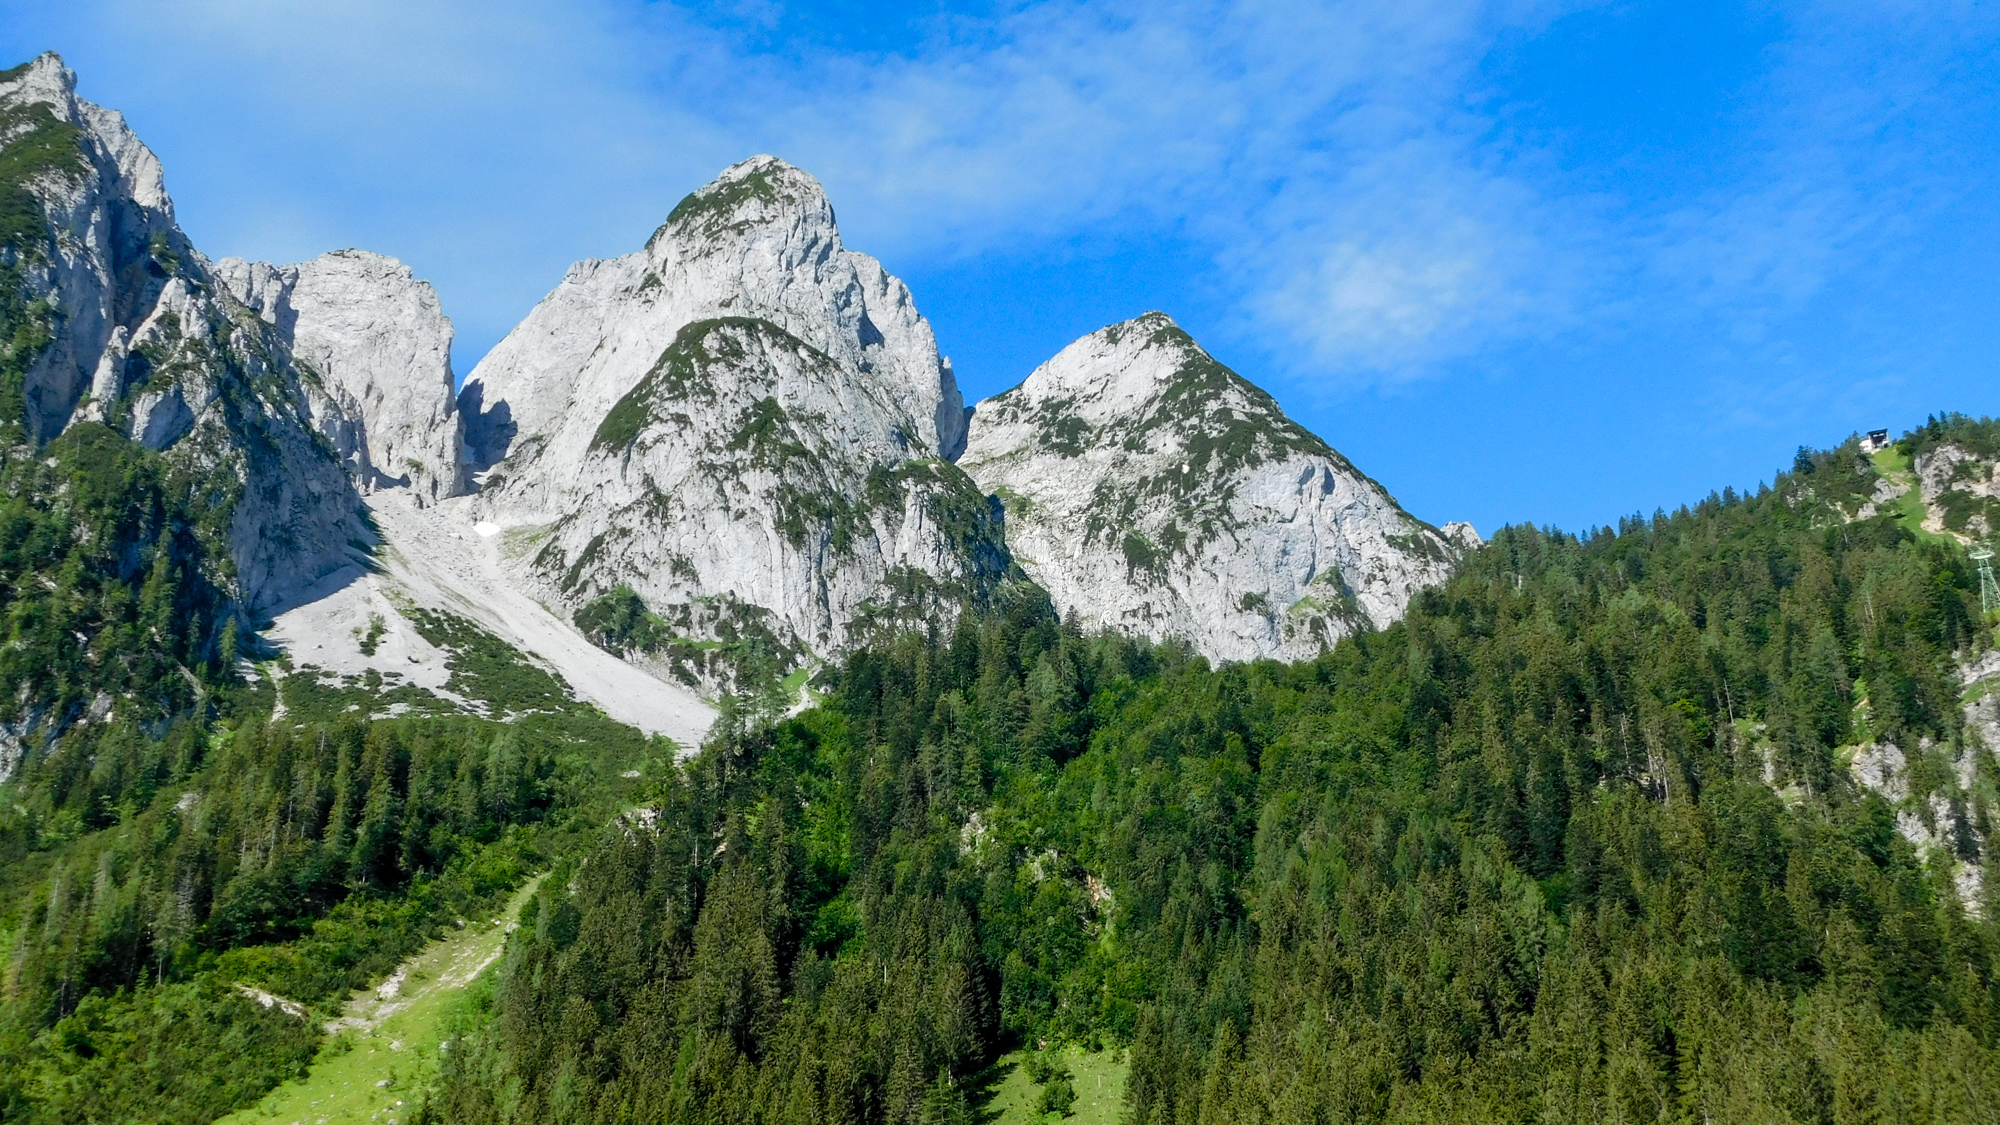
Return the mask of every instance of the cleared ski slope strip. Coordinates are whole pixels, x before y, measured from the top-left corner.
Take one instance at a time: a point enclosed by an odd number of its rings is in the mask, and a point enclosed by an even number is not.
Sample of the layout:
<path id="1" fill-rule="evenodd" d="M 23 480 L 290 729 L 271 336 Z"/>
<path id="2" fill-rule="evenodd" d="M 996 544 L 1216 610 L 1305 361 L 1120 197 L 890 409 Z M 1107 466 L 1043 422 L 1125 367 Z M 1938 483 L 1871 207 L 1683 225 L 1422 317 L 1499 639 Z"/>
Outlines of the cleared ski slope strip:
<path id="1" fill-rule="evenodd" d="M 717 713 L 686 686 L 667 683 L 593 645 L 574 628 L 505 580 L 498 557 L 504 537 L 489 525 L 475 529 L 468 498 L 454 498 L 419 510 L 401 490 L 382 490 L 366 500 L 384 540 L 376 555 L 378 574 L 353 574 L 324 584 L 325 595 L 281 614 L 266 635 L 289 653 L 295 666 L 313 665 L 344 676 L 375 668 L 444 695 L 446 653 L 426 643 L 396 609 L 400 599 L 470 619 L 563 677 L 574 693 L 622 723 L 674 739 L 689 754 L 700 745 Z M 373 654 L 362 653 L 361 642 L 379 619 Z"/>

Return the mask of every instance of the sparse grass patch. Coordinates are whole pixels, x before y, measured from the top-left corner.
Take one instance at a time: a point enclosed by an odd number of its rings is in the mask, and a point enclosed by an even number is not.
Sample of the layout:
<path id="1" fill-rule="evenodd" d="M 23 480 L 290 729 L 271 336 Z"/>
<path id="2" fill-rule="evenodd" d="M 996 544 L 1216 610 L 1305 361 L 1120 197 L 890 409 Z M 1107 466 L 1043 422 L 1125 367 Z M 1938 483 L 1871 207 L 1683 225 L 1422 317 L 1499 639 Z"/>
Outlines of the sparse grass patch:
<path id="1" fill-rule="evenodd" d="M 257 1103 L 221 1120 L 226 1125 L 260 1125 L 269 1121 L 386 1122 L 408 1120 L 437 1071 L 448 1030 L 460 1008 L 479 1003 L 481 990 L 491 989 L 491 969 L 505 945 L 511 926 L 538 883 L 531 879 L 493 916 L 452 928 L 401 965 L 402 985 L 388 1006 L 371 989 L 360 992 L 345 1005 L 344 1018 L 364 1025 L 349 1024 L 338 1035 L 329 1035 L 306 1072 L 271 1091 Z"/>
<path id="2" fill-rule="evenodd" d="M 1044 1086 L 1035 1082 L 1028 1061 L 1038 1053 L 1025 1048 L 1003 1056 L 989 1072 L 989 1084 L 973 1098 L 976 1110 L 982 1097 L 986 1100 L 979 1119 L 994 1125 L 1042 1125 L 1059 1120 L 1069 1125 L 1117 1125 L 1122 1119 L 1125 1085 L 1130 1066 L 1129 1053 L 1117 1050 L 1090 1052 L 1059 1047 L 1039 1054 L 1058 1056 L 1060 1066 L 1067 1067 L 1075 1097 L 1068 1116 L 1060 1118 L 1040 1111 Z"/>
<path id="3" fill-rule="evenodd" d="M 446 689 L 493 708 L 496 716 L 555 710 L 577 706 L 565 680 L 531 662 L 516 649 L 468 619 L 442 611 L 415 608 L 408 614 L 412 624 L 427 641 L 448 652 L 447 667 L 452 674 Z"/>

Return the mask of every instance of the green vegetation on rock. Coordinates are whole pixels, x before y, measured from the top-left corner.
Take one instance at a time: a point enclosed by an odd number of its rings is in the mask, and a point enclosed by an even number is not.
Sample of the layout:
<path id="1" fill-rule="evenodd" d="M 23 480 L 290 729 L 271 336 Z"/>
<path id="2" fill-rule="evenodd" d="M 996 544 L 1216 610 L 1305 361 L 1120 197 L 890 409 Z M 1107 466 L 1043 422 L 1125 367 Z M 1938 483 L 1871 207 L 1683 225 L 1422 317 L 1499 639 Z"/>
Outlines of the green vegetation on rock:
<path id="1" fill-rule="evenodd" d="M 54 188 L 83 179 L 91 169 L 82 147 L 82 132 L 75 127 L 56 118 L 49 106 L 36 104 L 0 108 L 0 135 L 8 138 L 0 148 L 0 245 L 18 257 L 36 261 L 47 254 L 50 236 L 44 209 L 33 187 L 40 182 Z"/>
<path id="2" fill-rule="evenodd" d="M 45 190 L 82 177 L 90 170 L 81 146 L 81 132 L 56 118 L 45 104 L 0 108 L 0 135 L 9 138 L 0 148 L 0 441 L 13 442 L 26 416 L 25 375 L 52 340 L 54 310 L 26 285 L 25 266 L 46 260 L 52 248 L 51 233 L 37 188 Z"/>
<path id="3" fill-rule="evenodd" d="M 2000 498 L 1992 494 L 1994 464 L 2000 461 L 2000 420 L 1972 418 L 1962 414 L 1946 414 L 1933 417 L 1882 453 L 1899 455 L 1912 463 L 1940 455 L 1958 458 L 1935 501 L 1939 523 L 1950 532 L 1994 540 L 2000 538 Z"/>
<path id="4" fill-rule="evenodd" d="M 719 180 L 687 195 L 671 211 L 666 221 L 649 240 L 649 246 L 668 232 L 714 235 L 725 229 L 745 229 L 750 223 L 738 217 L 745 205 L 754 202 L 776 204 L 789 197 L 783 195 L 778 181 L 780 173 L 777 168 L 766 166 L 744 174 Z"/>
<path id="5" fill-rule="evenodd" d="M 592 438 L 592 450 L 628 451 L 648 426 L 663 419 L 665 411 L 691 398 L 713 399 L 711 368 L 720 365 L 739 365 L 749 359 L 751 347 L 780 349 L 807 356 L 809 361 L 832 363 L 824 355 L 766 319 L 725 317 L 696 321 L 682 327 L 645 376 L 609 410 Z"/>
<path id="6" fill-rule="evenodd" d="M 1108 472 L 1098 480 L 1082 519 L 1085 540 L 1125 554 L 1129 573 L 1164 576 L 1172 562 L 1196 559 L 1204 548 L 1236 526 L 1242 512 L 1237 494 L 1245 473 L 1272 462 L 1290 458 L 1313 458 L 1356 480 L 1369 481 L 1351 463 L 1309 431 L 1289 419 L 1270 396 L 1209 355 L 1165 315 L 1155 312 L 1103 330 L 1104 341 L 1115 346 L 1137 332 L 1153 360 L 1169 367 L 1141 403 L 1118 416 L 1091 423 L 1079 411 L 1075 395 L 1056 393 L 1032 402 L 1023 388 L 1006 393 L 986 407 L 998 424 L 1021 423 L 1031 427 L 1037 449 L 1072 459 L 1087 454 L 1160 458 L 1143 468 Z M 1397 545 L 1434 559 L 1445 554 L 1426 525 L 1404 514 L 1409 532 L 1396 538 Z M 1174 513 L 1167 532 L 1139 526 L 1160 510 Z M 1031 512 L 1007 499 L 1022 517 Z"/>
<path id="7" fill-rule="evenodd" d="M 578 629 L 602 649 L 629 658 L 648 657 L 666 665 L 667 672 L 682 683 L 721 694 L 753 696 L 773 691 L 783 676 L 804 672 L 810 654 L 803 647 L 783 637 L 773 628 L 771 611 L 724 596 L 664 607 L 666 616 L 652 611 L 631 587 L 620 586 L 589 601 L 572 616 Z"/>

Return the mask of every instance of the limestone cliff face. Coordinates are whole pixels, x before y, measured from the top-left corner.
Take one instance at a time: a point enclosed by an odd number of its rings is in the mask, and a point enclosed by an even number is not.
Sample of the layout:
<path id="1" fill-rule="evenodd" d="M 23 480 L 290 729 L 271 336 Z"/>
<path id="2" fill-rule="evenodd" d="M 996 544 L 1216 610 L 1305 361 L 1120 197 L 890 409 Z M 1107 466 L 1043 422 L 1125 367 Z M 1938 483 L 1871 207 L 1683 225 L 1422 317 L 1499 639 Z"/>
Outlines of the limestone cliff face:
<path id="1" fill-rule="evenodd" d="M 76 425 L 102 424 L 167 455 L 224 521 L 239 599 L 254 611 L 291 604 L 373 542 L 359 494 L 421 507 L 497 550 L 493 580 L 574 621 L 600 645 L 709 691 L 838 653 L 882 629 L 938 623 L 1024 579 L 1013 551 L 1066 611 L 1140 636 L 1185 638 L 1214 659 L 1309 656 L 1353 629 L 1394 621 L 1415 589 L 1439 579 L 1478 538 L 1463 524 L 1431 529 L 1157 313 L 1086 336 L 972 418 L 907 287 L 872 258 L 845 248 L 823 189 L 811 176 L 767 155 L 739 163 L 679 204 L 638 252 L 577 265 L 452 394 L 451 326 L 432 288 L 395 260 L 352 249 L 287 266 L 203 258 L 176 225 L 157 161 L 117 115 L 75 97 L 73 76 L 50 54 L 0 76 L 0 280 L 3 284 L 0 422 L 26 451 Z"/>
<path id="2" fill-rule="evenodd" d="M 677 207 L 643 250 L 615 260 L 583 262 L 470 374 L 460 400 L 475 466 L 491 466 L 476 502 L 484 518 L 512 532 L 519 580 L 542 596 L 576 609 L 626 586 L 636 592 L 673 641 L 708 643 L 757 633 L 785 654 L 830 654 L 877 625 L 914 622 L 979 596 L 1008 570 L 996 509 L 950 461 L 964 441 L 964 411 L 955 384 L 907 288 L 873 259 L 842 247 L 830 204 L 813 177 L 768 156 L 735 165 Z"/>
<path id="3" fill-rule="evenodd" d="M 1034 371 L 1022 385 L 976 406 L 960 467 L 1005 503 L 1009 545 L 1023 569 L 1085 623 L 1152 639 L 1181 638 L 1212 659 L 1306 658 L 1360 627 L 1383 626 L 1399 618 L 1415 590 L 1442 581 L 1459 555 L 1480 541 L 1467 524 L 1437 530 L 1411 517 L 1380 487 L 1319 439 L 1287 418 L 1270 397 L 1216 361 L 1163 314 L 1151 313 L 1085 336 Z"/>
<path id="4" fill-rule="evenodd" d="M 513 441 L 533 437 L 558 444 L 589 435 L 598 419 L 648 372 L 681 327 L 698 320 L 727 316 L 766 319 L 883 388 L 911 423 L 910 438 L 934 456 L 955 457 L 965 438 L 963 402 L 907 287 L 871 257 L 842 247 L 830 203 L 815 178 L 773 157 L 759 156 L 730 167 L 713 183 L 682 200 L 641 251 L 615 259 L 581 261 L 514 331 L 474 368 L 461 395 L 475 462 L 489 465 L 507 454 Z"/>
<path id="5" fill-rule="evenodd" d="M 118 115 L 75 97 L 74 75 L 51 53 L 0 75 L 0 142 L 7 156 L 5 227 L 0 233 L 0 282 L 9 292 L 9 367 L 19 370 L 18 383 L 0 390 L 0 423 L 19 422 L 28 443 L 44 442 L 79 423 L 102 423 L 166 455 L 196 485 L 204 503 L 227 513 L 227 548 L 240 598 L 254 611 L 278 604 L 344 564 L 369 535 L 357 496 L 321 434 L 352 423 L 326 395 L 312 372 L 294 364 L 284 339 L 230 293 L 177 226 L 158 162 Z"/>
<path id="6" fill-rule="evenodd" d="M 304 263 L 280 266 L 224 258 L 214 269 L 232 292 L 278 331 L 296 359 L 310 366 L 335 407 L 321 416 L 335 422 L 325 427 L 329 439 L 362 488 L 405 487 L 423 504 L 466 492 L 466 474 L 462 463 L 463 425 L 457 409 L 451 364 L 453 329 L 432 286 L 395 259 L 361 250 L 341 250 Z"/>

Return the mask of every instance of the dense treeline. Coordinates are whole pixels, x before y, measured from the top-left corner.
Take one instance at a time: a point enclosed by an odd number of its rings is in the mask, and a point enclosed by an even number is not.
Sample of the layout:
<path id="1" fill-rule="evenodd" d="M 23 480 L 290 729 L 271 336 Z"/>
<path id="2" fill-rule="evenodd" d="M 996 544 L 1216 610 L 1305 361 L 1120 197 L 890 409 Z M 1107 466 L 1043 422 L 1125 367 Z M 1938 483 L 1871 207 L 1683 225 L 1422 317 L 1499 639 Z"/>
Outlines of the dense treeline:
<path id="1" fill-rule="evenodd" d="M 127 721 L 71 731 L 51 752 L 29 760 L 10 786 L 14 807 L 0 814 L 0 878 L 9 908 L 0 935 L 12 937 L 0 1017 L 0 1121 L 209 1120 L 297 1070 L 319 1044 L 314 1025 L 243 999 L 235 986 L 248 985 L 326 1010 L 379 977 L 454 920 L 484 910 L 615 811 L 623 771 L 672 751 L 591 714 L 529 716 L 509 725 L 464 717 L 306 723 L 259 717 L 252 698 L 247 716 L 226 721 L 178 723 L 157 739 Z M 226 1057 L 241 1068 L 227 1083 L 169 1061 L 202 1059 Z"/>
<path id="2" fill-rule="evenodd" d="M 251 718 L 234 727 L 185 726 L 157 743 L 129 725 L 117 725 L 95 739 L 65 739 L 56 753 L 31 763 L 19 791 L 48 803 L 0 821 L 0 849 L 9 865 L 46 865 L 38 896 L 26 909 L 41 936 L 16 970 L 15 1001 L 38 995 L 52 1016 L 68 1011 L 77 996 L 185 974 L 207 952 L 296 939 L 355 890 L 392 894 L 417 878 L 440 876 L 460 860 L 564 805 L 573 807 L 595 765 L 530 721 L 511 727 L 464 718 L 298 726 Z M 284 994 L 309 1001 L 364 983 L 336 972 L 329 981 L 284 980 Z M 519 880 L 503 870 L 486 893 Z"/>
<path id="3" fill-rule="evenodd" d="M 1902 437 L 1896 445 L 1913 460 L 1943 445 L 1955 445 L 1990 465 L 2000 454 L 2000 419 L 1976 418 L 1960 413 L 1949 412 L 1929 417 L 1925 423 Z"/>
<path id="4" fill-rule="evenodd" d="M 967 1121 L 998 1051 L 1050 1040 L 1130 1048 L 1129 1109 L 1135 1122 L 1419 1120 L 1989 1121 L 2000 1115 L 2000 1010 L 1993 877 L 1970 904 L 1953 887 L 1956 859 L 1995 869 L 1985 841 L 1997 809 L 1994 762 L 1963 723 L 1954 659 L 1992 646 L 1965 556 L 1884 517 L 1849 523 L 1841 508 L 1871 482 L 1853 445 L 1804 458 L 1773 487 L 1581 536 L 1510 528 L 1390 630 L 1351 639 L 1315 663 L 1211 667 L 1178 651 L 1079 634 L 1030 591 L 982 620 L 856 654 L 826 707 L 771 726 L 737 725 L 542 889 L 484 1026 L 466 1035 L 425 1113 L 439 1121 Z M 1866 741 L 1894 742 L 1909 758 L 1910 799 L 1898 808 L 1852 782 L 1843 754 Z M 1924 855 L 1898 831 L 1897 816 L 1925 818 L 1949 847 Z"/>
<path id="5" fill-rule="evenodd" d="M 83 422 L 38 451 L 25 445 L 0 450 L 0 610 L 5 622 L 4 644 L 0 644 L 0 691 L 6 699 L 6 715 L 32 754 L 95 704 L 102 711 L 115 706 L 129 718 L 154 721 L 186 712 L 197 697 L 229 678 L 237 647 L 236 613 L 222 587 L 228 581 L 227 553 L 217 547 L 226 530 L 192 492 L 196 483 L 178 478 L 162 457 L 100 425 Z"/>

